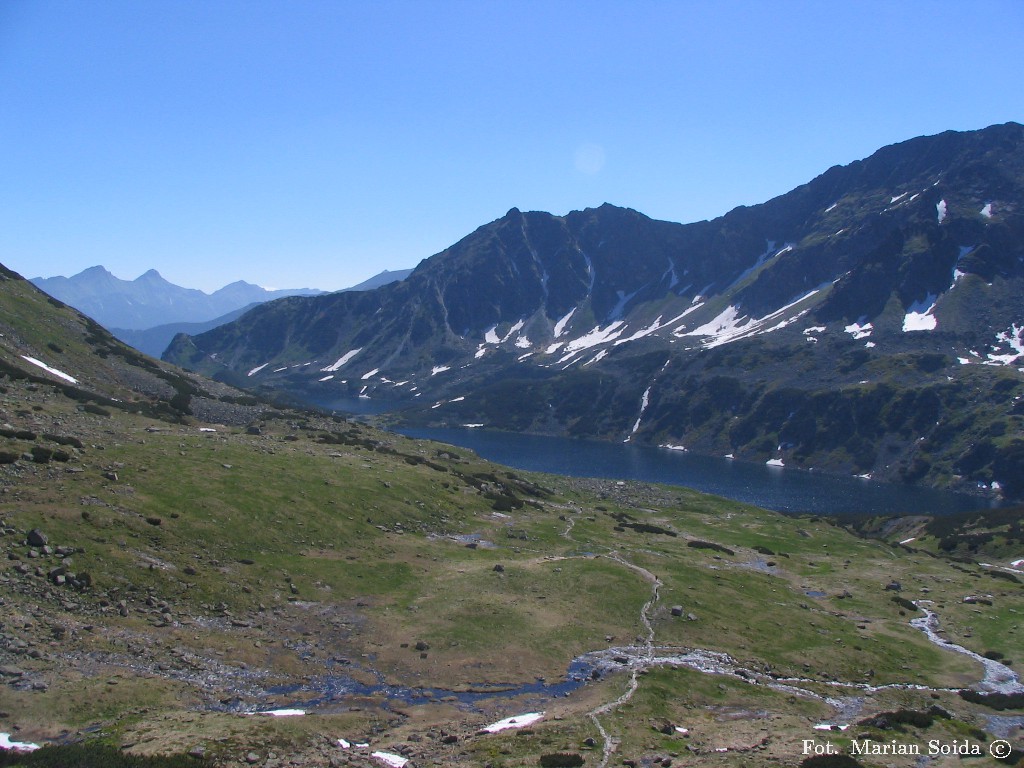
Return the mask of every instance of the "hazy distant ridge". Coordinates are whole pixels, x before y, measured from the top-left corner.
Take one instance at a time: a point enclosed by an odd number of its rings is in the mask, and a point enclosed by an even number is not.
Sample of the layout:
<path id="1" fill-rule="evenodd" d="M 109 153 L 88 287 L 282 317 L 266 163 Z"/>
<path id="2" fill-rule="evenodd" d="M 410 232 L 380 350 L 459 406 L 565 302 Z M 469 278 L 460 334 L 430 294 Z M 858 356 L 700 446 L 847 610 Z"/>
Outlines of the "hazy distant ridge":
<path id="1" fill-rule="evenodd" d="M 102 266 L 93 266 L 72 277 L 31 278 L 31 282 L 45 292 L 85 313 L 104 326 L 137 330 L 173 322 L 201 322 L 211 320 L 247 305 L 293 295 L 319 295 L 325 291 L 309 288 L 270 290 L 239 280 L 209 294 L 200 290 L 181 287 L 167 281 L 153 268 L 134 280 L 120 280 Z"/>

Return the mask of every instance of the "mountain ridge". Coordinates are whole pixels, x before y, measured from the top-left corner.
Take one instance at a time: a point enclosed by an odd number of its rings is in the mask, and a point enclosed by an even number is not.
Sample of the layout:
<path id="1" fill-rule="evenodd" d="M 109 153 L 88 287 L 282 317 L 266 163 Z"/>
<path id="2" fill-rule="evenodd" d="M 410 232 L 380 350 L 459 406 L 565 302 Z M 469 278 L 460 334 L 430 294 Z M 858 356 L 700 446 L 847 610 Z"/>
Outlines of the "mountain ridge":
<path id="1" fill-rule="evenodd" d="M 400 401 L 406 421 L 442 424 L 473 423 L 502 428 L 684 446 L 700 452 L 1014 496 L 1024 492 L 1015 475 L 1024 465 L 1024 433 L 1015 403 L 1023 391 L 1020 365 L 1024 324 L 1024 126 L 1009 123 L 971 132 L 947 132 L 887 146 L 865 159 L 829 169 L 805 184 L 760 205 L 739 207 L 714 220 L 682 225 L 607 204 L 561 216 L 513 209 L 420 263 L 405 282 L 359 295 L 285 299 L 195 338 L 177 337 L 167 359 L 244 386 L 297 393 L 317 401 L 356 394 Z"/>
<path id="2" fill-rule="evenodd" d="M 134 280 L 121 280 L 99 264 L 70 277 L 31 278 L 30 282 L 50 295 L 80 310 L 107 327 L 141 330 L 172 322 L 205 322 L 250 304 L 290 295 L 317 295 L 325 292 L 318 289 L 302 288 L 269 291 L 259 286 L 239 280 L 208 294 L 200 290 L 178 286 L 168 281 L 155 269 L 149 269 Z"/>

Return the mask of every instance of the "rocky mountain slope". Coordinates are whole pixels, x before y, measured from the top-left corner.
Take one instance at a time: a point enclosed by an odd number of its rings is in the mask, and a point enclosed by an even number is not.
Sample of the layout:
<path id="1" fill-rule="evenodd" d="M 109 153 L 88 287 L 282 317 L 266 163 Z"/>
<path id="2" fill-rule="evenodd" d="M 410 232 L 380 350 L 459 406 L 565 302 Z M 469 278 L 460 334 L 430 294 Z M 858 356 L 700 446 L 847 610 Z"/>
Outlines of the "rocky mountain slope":
<path id="1" fill-rule="evenodd" d="M 515 473 L 448 446 L 415 441 L 319 413 L 274 406 L 140 355 L 12 272 L 0 269 L 0 743 L 44 747 L 28 755 L 0 754 L 2 765 L 261 766 L 406 766 L 660 765 L 741 766 L 812 765 L 805 744 L 848 752 L 858 743 L 942 743 L 982 756 L 1002 737 L 1018 742 L 1019 728 L 994 714 L 1020 703 L 1024 688 L 1009 665 L 1023 651 L 1016 627 L 1024 600 L 1014 562 L 1020 526 L 970 517 L 971 538 L 951 540 L 949 527 L 872 527 L 885 541 L 859 539 L 825 520 L 790 518 L 682 489 Z M 841 764 L 916 766 L 917 757 L 898 755 Z"/>
<path id="2" fill-rule="evenodd" d="M 1024 127 L 1011 123 L 971 132 L 922 137 L 884 148 L 863 161 L 832 168 L 807 184 L 761 205 L 737 209 L 718 219 L 684 225 L 650 219 L 640 213 L 608 205 L 562 216 L 513 210 L 419 265 L 406 281 L 367 294 L 285 299 L 211 332 L 174 341 L 167 359 L 239 385 L 292 392 L 317 400 L 358 395 L 399 401 L 408 420 L 632 440 L 745 459 L 1020 496 L 1024 491 L 1023 397 L 1024 391 Z"/>
<path id="3" fill-rule="evenodd" d="M 325 292 L 310 288 L 270 290 L 242 281 L 237 281 L 209 294 L 199 290 L 180 287 L 166 280 L 153 268 L 134 280 L 121 280 L 101 266 L 95 266 L 71 277 L 32 278 L 31 282 L 43 291 L 86 314 L 108 329 L 142 330 L 174 322 L 201 322 L 208 321 L 249 305 L 291 295 L 317 295 Z"/>

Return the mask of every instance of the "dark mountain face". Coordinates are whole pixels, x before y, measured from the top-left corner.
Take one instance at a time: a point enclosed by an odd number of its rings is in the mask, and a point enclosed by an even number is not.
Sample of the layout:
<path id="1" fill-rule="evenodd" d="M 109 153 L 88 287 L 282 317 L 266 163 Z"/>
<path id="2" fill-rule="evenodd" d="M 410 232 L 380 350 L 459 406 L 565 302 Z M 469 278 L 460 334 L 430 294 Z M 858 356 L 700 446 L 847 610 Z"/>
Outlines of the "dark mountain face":
<path id="1" fill-rule="evenodd" d="M 155 270 L 151 269 L 133 281 L 121 280 L 101 266 L 94 266 L 72 277 L 33 278 L 31 282 L 45 292 L 85 313 L 106 327 L 134 330 L 146 329 L 170 323 L 208 321 L 251 304 L 291 295 L 317 295 L 324 292 L 314 289 L 290 289 L 270 291 L 243 281 L 237 281 L 211 294 L 178 286 L 167 281 Z"/>
<path id="2" fill-rule="evenodd" d="M 286 390 L 319 400 L 359 394 L 402 401 L 411 420 L 563 433 L 686 447 L 697 451 L 917 482 L 1024 493 L 1013 478 L 1024 456 L 1020 400 L 1024 395 L 1024 126 L 1008 124 L 968 133 L 949 132 L 886 147 L 865 160 L 829 170 L 809 183 L 759 206 L 739 208 L 716 220 L 685 225 L 654 220 L 611 204 L 562 216 L 513 210 L 421 264 L 406 281 L 373 291 L 276 302 L 206 334 L 175 339 L 167 358 L 248 386 Z"/>

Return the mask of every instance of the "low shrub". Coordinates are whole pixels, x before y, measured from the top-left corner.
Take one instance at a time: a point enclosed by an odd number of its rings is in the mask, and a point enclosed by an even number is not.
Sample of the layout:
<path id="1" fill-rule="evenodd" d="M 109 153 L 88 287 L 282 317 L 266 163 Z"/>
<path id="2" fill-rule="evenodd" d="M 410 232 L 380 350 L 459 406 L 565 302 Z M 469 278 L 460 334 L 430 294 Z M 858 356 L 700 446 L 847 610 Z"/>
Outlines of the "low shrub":
<path id="1" fill-rule="evenodd" d="M 697 540 L 692 540 L 687 543 L 687 546 L 696 549 L 706 549 L 720 552 L 729 555 L 735 555 L 734 551 L 722 545 L 716 543 Z"/>

